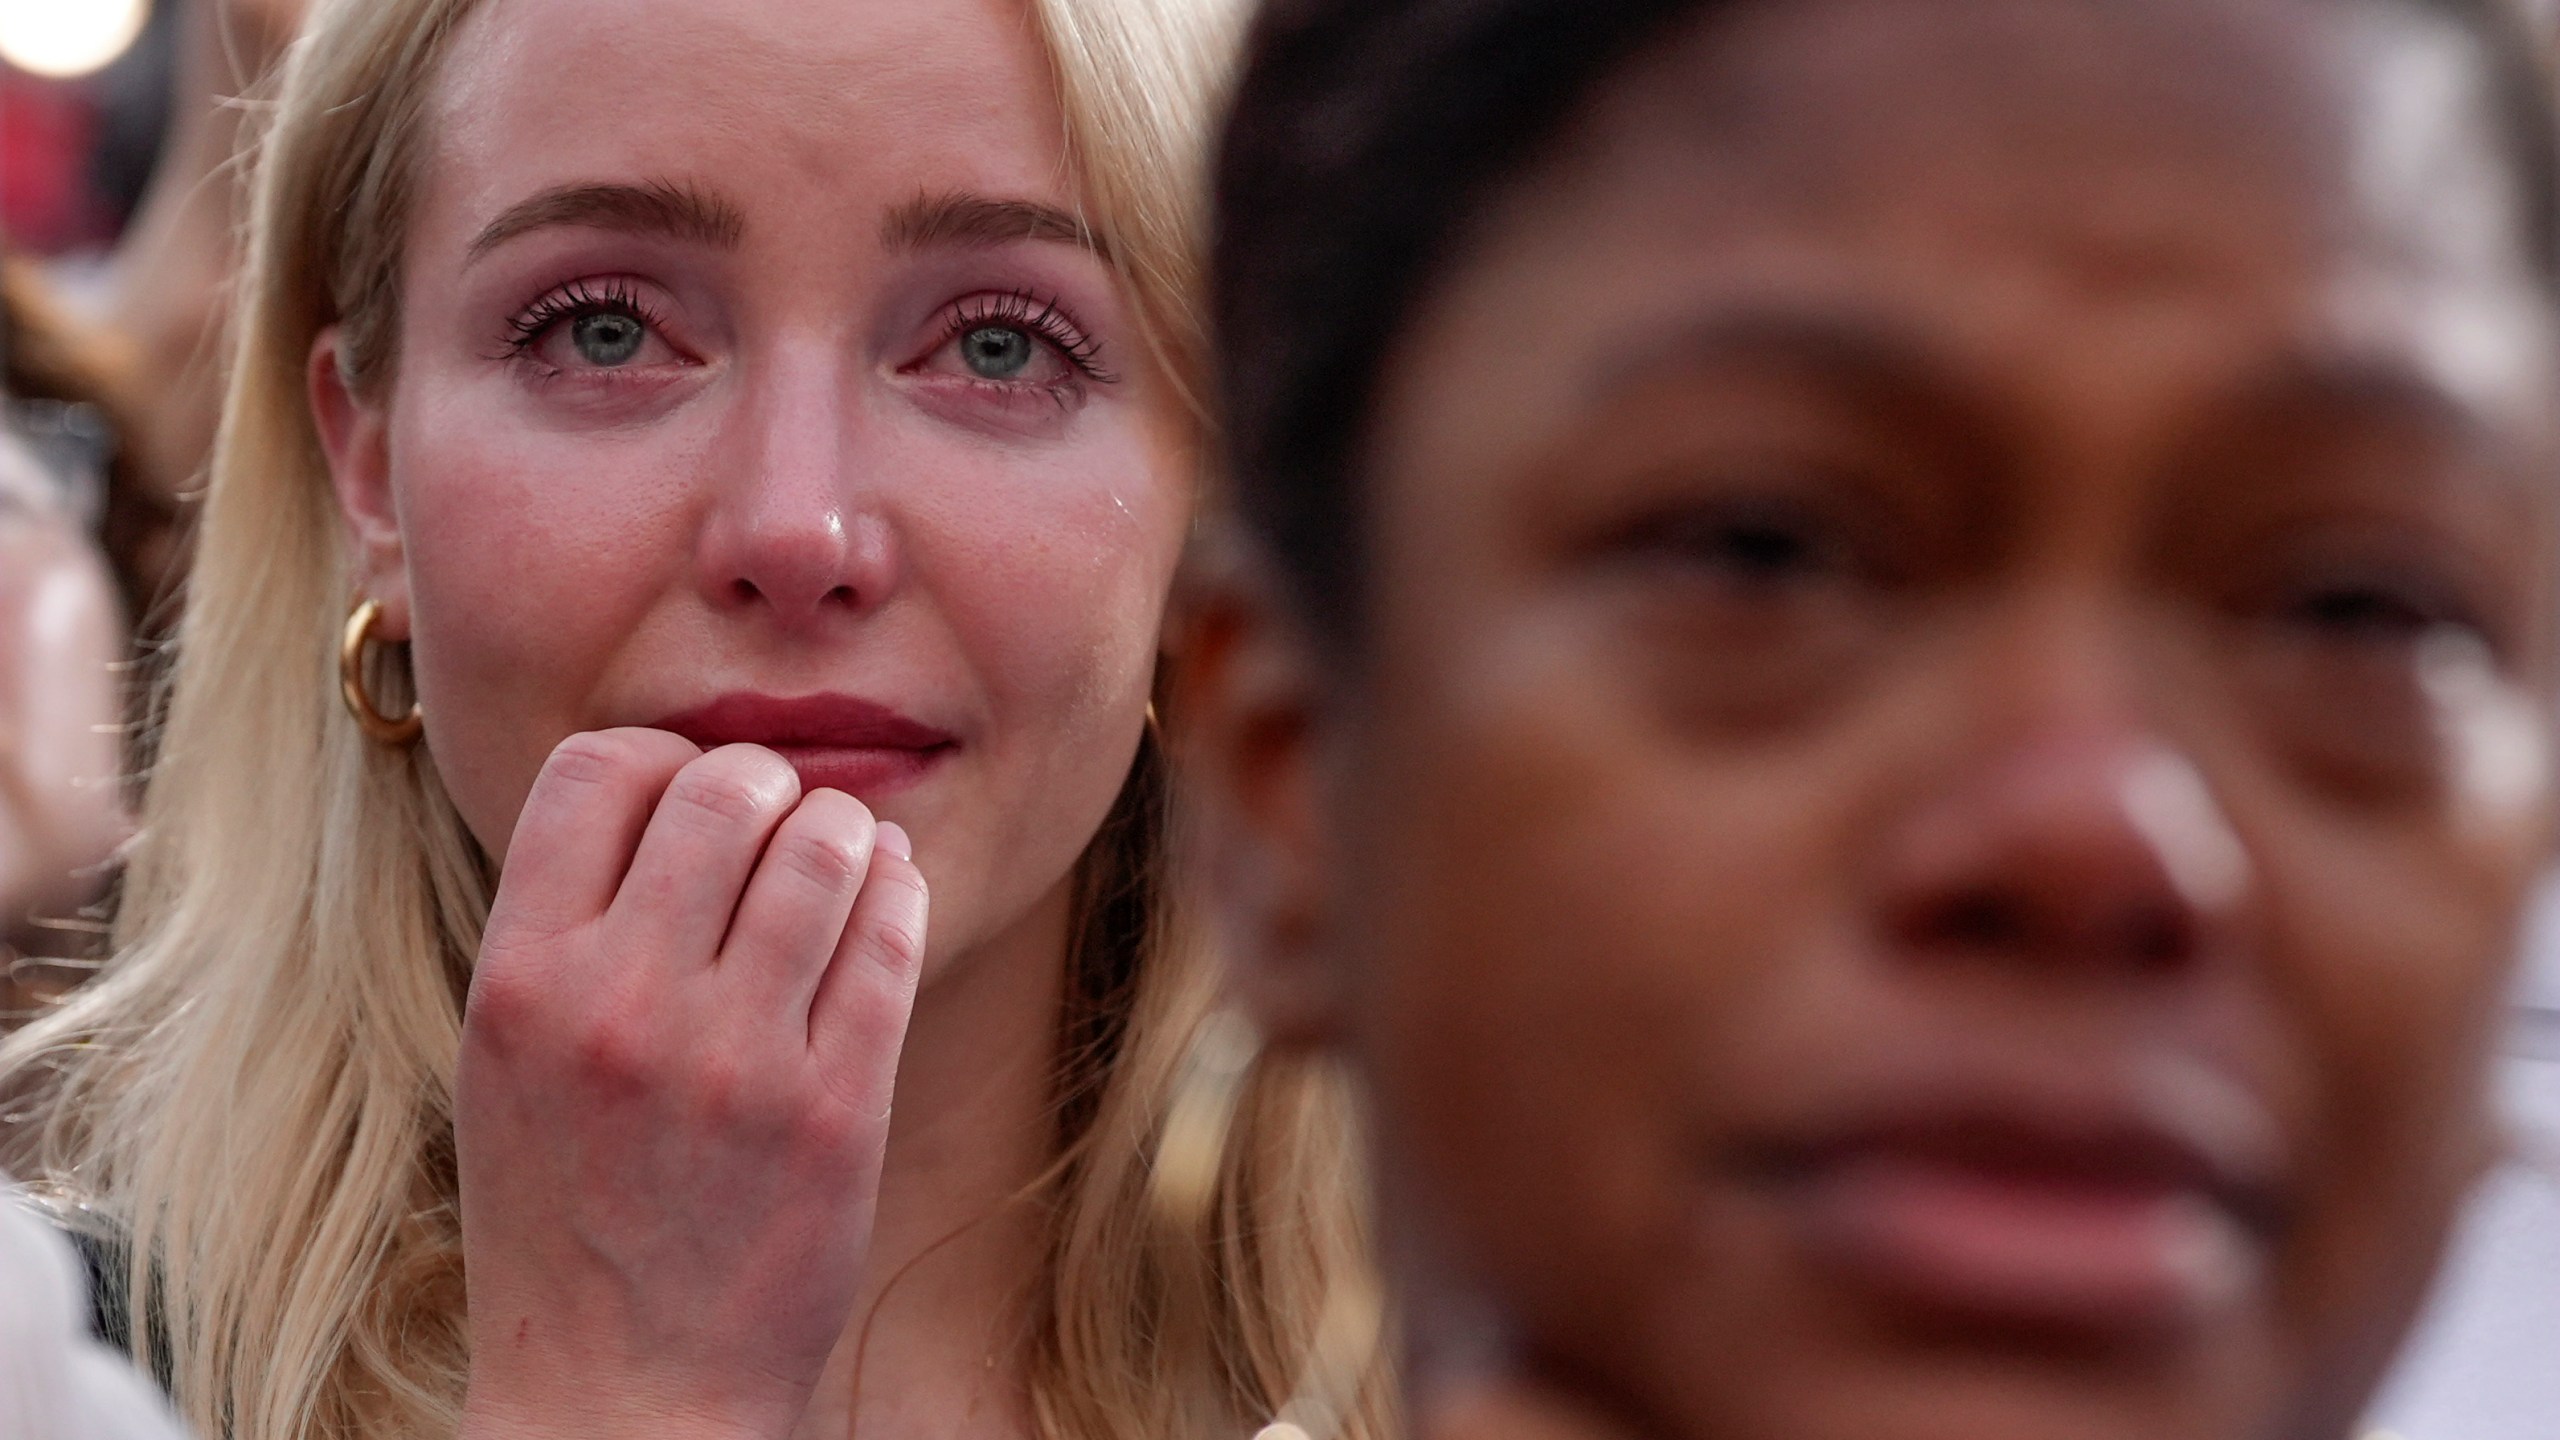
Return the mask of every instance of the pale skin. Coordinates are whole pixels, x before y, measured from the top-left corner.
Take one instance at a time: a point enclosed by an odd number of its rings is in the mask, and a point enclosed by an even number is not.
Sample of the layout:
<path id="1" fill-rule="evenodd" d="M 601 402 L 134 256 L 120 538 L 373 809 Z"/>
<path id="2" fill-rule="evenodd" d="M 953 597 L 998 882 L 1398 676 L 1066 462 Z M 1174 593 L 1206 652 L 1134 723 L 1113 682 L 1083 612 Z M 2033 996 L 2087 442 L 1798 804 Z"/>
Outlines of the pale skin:
<path id="1" fill-rule="evenodd" d="M 1190 436 L 1109 265 L 1080 237 L 1057 105 L 1026 13 L 1011 4 L 518 0 L 484 7 L 458 36 L 434 87 L 392 373 L 348 385 L 334 329 L 312 351 L 312 402 L 384 641 L 407 642 L 438 775 L 503 874 L 466 1017 L 456 1116 L 474 1344 L 467 1435 L 1002 1435 L 1029 1428 L 1017 1362 L 1040 1217 L 1012 1199 L 1053 1157 L 1048 1107 L 1073 867 L 1115 798 L 1141 736 L 1165 597 L 1189 515 Z M 859 696 L 947 740 L 922 769 L 829 789 L 801 759 L 753 742 L 699 746 L 658 723 L 732 694 Z"/>

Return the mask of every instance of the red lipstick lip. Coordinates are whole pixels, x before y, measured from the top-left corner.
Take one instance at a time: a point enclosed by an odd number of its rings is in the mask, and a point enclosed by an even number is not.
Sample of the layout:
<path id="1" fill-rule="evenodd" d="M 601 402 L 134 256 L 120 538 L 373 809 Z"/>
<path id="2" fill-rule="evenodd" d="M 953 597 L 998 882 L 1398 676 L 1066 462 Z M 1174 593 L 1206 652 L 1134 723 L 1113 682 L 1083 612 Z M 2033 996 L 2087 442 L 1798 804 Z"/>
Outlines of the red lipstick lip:
<path id="1" fill-rule="evenodd" d="M 790 698 L 738 692 L 657 721 L 655 727 L 670 731 L 706 748 L 733 743 L 755 743 L 776 749 L 929 751 L 957 745 L 957 736 L 915 720 L 888 706 L 858 697 L 827 694 Z"/>
<path id="2" fill-rule="evenodd" d="M 960 746 L 957 735 L 914 719 L 889 706 L 858 697 L 830 694 L 785 698 L 752 693 L 734 693 L 655 722 L 655 727 L 675 733 L 707 749 L 734 743 L 752 743 L 773 749 L 794 767 L 804 791 L 827 787 L 872 800 L 917 781 Z"/>

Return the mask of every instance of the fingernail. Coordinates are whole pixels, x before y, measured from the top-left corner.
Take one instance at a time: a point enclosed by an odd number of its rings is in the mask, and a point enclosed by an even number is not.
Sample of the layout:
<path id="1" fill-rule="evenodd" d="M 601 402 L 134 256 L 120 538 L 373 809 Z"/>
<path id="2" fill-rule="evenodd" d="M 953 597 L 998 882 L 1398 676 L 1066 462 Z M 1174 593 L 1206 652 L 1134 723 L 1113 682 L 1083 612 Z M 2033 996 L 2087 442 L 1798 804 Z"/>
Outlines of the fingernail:
<path id="1" fill-rule="evenodd" d="M 875 845 L 902 860 L 912 860 L 913 850 L 911 839 L 903 828 L 894 822 L 881 822 L 876 828 Z"/>

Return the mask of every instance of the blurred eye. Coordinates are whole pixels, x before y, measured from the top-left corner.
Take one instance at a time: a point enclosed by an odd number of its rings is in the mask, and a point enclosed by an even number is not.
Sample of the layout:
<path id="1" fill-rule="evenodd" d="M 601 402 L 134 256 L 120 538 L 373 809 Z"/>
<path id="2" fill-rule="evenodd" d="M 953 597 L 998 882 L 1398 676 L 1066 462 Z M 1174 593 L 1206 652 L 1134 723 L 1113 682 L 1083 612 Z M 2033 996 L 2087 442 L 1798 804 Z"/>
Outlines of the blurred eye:
<path id="1" fill-rule="evenodd" d="M 2443 632 L 2479 635 L 2481 627 L 2467 617 L 2463 607 L 2414 582 L 2356 577 L 2319 581 L 2300 587 L 2280 608 L 2277 619 L 2309 639 L 2333 641 L 2363 646 L 2408 646 Z"/>
<path id="2" fill-rule="evenodd" d="M 1876 639 L 1889 632 L 1896 612 L 1890 587 L 1891 565 L 1859 527 L 1857 503 L 1827 486 L 1776 480 L 1754 493 L 1706 495 L 1661 509 L 1620 529 L 1602 545 L 1599 575 L 1627 623 L 1614 632 L 1625 640 L 1628 671 L 1660 698 L 1666 715 L 1683 728 L 1734 730 L 1793 723 L 1864 674 Z"/>
<path id="3" fill-rule="evenodd" d="M 2249 649 L 2254 705 L 2270 734 L 2323 784 L 2341 794 L 2402 801 L 2438 795 L 2453 763 L 2440 690 L 2449 655 L 2498 684 L 2498 648 L 2480 607 L 2451 568 L 2421 557 L 2326 557 L 2301 568 L 2292 582 L 2266 597 L 2254 623 L 2269 643 Z"/>
<path id="4" fill-rule="evenodd" d="M 1817 569 L 1822 559 L 1819 544 L 1808 528 L 1775 521 L 1740 521 L 1712 529 L 1693 547 L 1700 561 L 1750 583 L 1771 583 Z"/>
<path id="5" fill-rule="evenodd" d="M 1626 553 L 1649 563 L 1673 566 L 1683 573 L 1733 589 L 1760 595 L 1845 577 L 1854 567 L 1846 545 L 1834 527 L 1810 507 L 1781 500 L 1740 499 L 1699 506 L 1652 518 L 1629 529 L 1619 547 Z"/>

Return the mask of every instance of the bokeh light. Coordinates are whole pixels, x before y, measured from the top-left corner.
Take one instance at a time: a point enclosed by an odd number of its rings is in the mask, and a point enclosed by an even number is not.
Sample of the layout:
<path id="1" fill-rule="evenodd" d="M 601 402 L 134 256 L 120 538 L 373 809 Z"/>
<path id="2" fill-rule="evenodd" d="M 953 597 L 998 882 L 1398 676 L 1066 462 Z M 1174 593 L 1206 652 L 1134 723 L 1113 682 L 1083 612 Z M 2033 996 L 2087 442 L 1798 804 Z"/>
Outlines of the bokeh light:
<path id="1" fill-rule="evenodd" d="M 149 0 L 0 0 L 0 62 L 37 76 L 53 79 L 73 79 L 96 72 L 116 60 L 134 43 L 148 17 Z"/>

